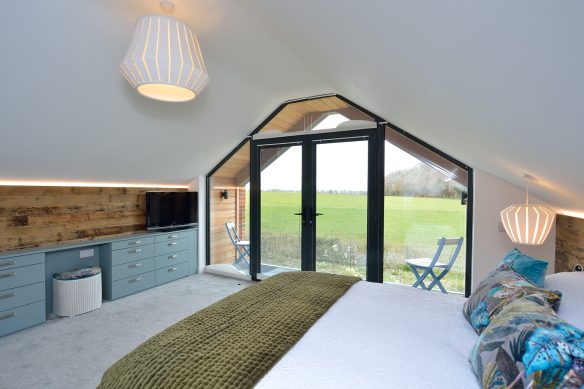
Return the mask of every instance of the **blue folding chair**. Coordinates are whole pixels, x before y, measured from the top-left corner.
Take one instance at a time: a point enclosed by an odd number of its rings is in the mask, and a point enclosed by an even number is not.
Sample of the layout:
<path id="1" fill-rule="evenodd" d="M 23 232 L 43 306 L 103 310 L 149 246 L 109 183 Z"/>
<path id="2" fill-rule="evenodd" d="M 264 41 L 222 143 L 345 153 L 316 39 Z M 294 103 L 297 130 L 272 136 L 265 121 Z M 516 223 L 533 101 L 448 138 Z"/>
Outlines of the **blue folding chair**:
<path id="1" fill-rule="evenodd" d="M 428 258 L 406 259 L 405 261 L 410 267 L 416 279 L 413 285 L 414 289 L 418 286 L 425 290 L 432 290 L 433 286 L 438 286 L 442 293 L 448 293 L 440 281 L 450 270 L 454 264 L 462 246 L 463 238 L 454 238 L 448 239 L 443 237 L 439 239 L 437 243 L 438 247 L 436 252 L 433 258 Z M 445 246 L 449 245 L 453 245 L 455 246 L 447 263 L 440 262 L 438 261 Z M 427 287 L 424 281 L 429 275 L 433 278 Z M 434 271 L 434 269 L 441 269 L 441 273 L 437 275 Z"/>
<path id="2" fill-rule="evenodd" d="M 229 222 L 225 224 L 228 235 L 236 250 L 238 257 L 233 264 L 236 268 L 245 268 L 249 269 L 249 255 L 250 241 L 243 241 L 240 239 L 233 222 Z"/>

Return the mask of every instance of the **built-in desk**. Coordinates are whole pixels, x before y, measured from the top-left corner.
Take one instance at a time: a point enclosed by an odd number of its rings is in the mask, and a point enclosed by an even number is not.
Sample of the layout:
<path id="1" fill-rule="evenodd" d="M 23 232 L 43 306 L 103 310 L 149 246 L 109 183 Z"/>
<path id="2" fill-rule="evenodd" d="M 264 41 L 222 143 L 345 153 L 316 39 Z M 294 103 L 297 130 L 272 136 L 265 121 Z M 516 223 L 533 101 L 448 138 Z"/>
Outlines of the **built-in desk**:
<path id="1" fill-rule="evenodd" d="M 44 322 L 47 314 L 52 313 L 52 277 L 54 273 L 85 267 L 98 266 L 102 267 L 103 295 L 105 299 L 112 300 L 196 273 L 198 265 L 198 228 L 192 228 L 171 232 L 142 232 L 36 248 L 17 250 L 0 253 L 0 336 Z"/>

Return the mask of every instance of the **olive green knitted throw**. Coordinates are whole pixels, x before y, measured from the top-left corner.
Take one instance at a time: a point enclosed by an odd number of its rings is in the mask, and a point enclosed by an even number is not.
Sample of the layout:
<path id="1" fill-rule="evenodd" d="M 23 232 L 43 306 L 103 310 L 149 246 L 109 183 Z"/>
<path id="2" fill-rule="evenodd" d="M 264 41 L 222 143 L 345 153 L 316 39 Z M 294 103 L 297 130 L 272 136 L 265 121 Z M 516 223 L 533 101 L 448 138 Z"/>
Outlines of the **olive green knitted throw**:
<path id="1" fill-rule="evenodd" d="M 252 388 L 306 332 L 354 283 L 358 282 L 359 278 L 311 272 L 293 272 L 279 274 L 234 294 L 186 318 L 151 338 L 117 362 L 106 371 L 98 388 L 104 389 L 109 388 Z"/>

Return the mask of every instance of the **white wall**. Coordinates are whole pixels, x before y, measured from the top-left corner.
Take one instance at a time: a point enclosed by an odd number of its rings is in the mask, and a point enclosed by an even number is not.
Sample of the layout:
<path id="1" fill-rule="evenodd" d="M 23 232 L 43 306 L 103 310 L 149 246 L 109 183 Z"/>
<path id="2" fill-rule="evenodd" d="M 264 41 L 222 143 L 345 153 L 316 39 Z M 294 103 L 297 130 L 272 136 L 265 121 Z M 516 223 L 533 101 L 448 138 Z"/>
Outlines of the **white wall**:
<path id="1" fill-rule="evenodd" d="M 511 242 L 506 233 L 499 229 L 500 211 L 511 204 L 524 203 L 525 199 L 525 191 L 510 184 L 484 171 L 474 169 L 474 215 L 472 289 L 476 287 L 483 277 L 498 264 L 507 252 L 516 247 L 527 254 L 536 258 L 549 261 L 548 273 L 554 272 L 555 264 L 555 224 L 543 246 L 535 246 L 517 245 Z M 530 201 L 539 202 L 536 198 L 530 197 Z"/>
<path id="2" fill-rule="evenodd" d="M 199 222 L 198 243 L 198 273 L 203 273 L 206 265 L 206 176 L 198 176 L 198 182 L 197 189 L 199 194 L 198 201 Z"/>
<path id="3" fill-rule="evenodd" d="M 199 227 L 198 234 L 198 273 L 204 272 L 206 259 L 206 183 L 206 176 L 199 176 L 189 184 L 188 189 L 190 191 L 195 191 L 199 193 L 198 202 L 198 213 L 199 211 L 198 220 Z"/>

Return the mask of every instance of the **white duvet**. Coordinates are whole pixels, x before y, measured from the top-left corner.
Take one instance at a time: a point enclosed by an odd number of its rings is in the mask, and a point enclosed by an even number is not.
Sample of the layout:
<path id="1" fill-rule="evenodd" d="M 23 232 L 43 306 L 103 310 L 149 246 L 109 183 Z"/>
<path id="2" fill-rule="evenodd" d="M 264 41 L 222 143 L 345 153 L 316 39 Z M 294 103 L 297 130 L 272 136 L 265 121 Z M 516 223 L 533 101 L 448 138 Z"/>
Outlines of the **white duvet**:
<path id="1" fill-rule="evenodd" d="M 257 388 L 465 388 L 478 388 L 478 383 L 468 360 L 469 354 L 477 336 L 461 314 L 464 297 L 420 290 L 406 286 L 359 282 L 348 291 L 258 383 Z"/>

